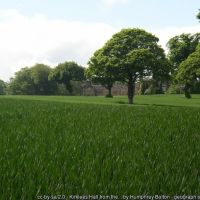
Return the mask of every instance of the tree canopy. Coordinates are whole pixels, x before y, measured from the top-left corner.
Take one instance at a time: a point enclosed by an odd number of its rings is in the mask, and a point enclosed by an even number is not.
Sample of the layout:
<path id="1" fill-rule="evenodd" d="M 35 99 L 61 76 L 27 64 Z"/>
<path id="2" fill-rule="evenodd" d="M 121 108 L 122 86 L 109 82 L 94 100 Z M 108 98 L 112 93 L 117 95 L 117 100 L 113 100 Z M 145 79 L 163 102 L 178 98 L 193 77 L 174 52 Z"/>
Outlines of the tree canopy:
<path id="1" fill-rule="evenodd" d="M 40 95 L 44 95 L 53 94 L 53 85 L 55 86 L 53 82 L 48 81 L 48 77 L 50 73 L 51 69 L 49 66 L 42 64 L 37 64 L 32 67 L 29 68 L 29 67 L 22 68 L 20 71 L 16 72 L 14 78 L 11 78 L 10 83 L 8 88 L 10 93 L 13 94 L 23 95 L 24 94 L 31 95 L 35 94 Z"/>
<path id="2" fill-rule="evenodd" d="M 30 95 L 34 94 L 35 93 L 34 88 L 34 84 L 33 80 L 31 76 L 31 69 L 27 67 L 26 67 L 24 68 L 23 68 L 17 72 L 15 74 L 14 78 L 11 78 L 10 83 L 8 88 L 10 93 L 12 94 L 21 95 L 25 94 Z"/>
<path id="3" fill-rule="evenodd" d="M 31 77 L 33 81 L 34 84 L 35 94 L 41 94 L 43 95 L 48 94 L 52 94 L 55 88 L 56 87 L 54 82 L 48 80 L 48 77 L 51 71 L 51 68 L 49 66 L 42 64 L 35 64 L 31 69 Z"/>
<path id="4" fill-rule="evenodd" d="M 135 91 L 135 83 L 138 78 L 146 76 L 153 76 L 153 73 L 157 72 L 157 76 L 162 70 L 168 66 L 164 66 L 162 61 L 166 60 L 165 56 L 164 51 L 158 44 L 159 39 L 153 35 L 141 29 L 136 29 L 123 29 L 117 33 L 106 43 L 102 49 L 100 49 L 98 55 L 94 55 L 96 58 L 95 62 L 93 62 L 93 57 L 91 60 L 93 64 L 97 68 L 102 67 L 106 69 L 112 69 L 111 72 L 115 72 L 117 75 L 117 80 L 128 84 L 128 95 L 129 103 L 132 104 L 133 102 L 133 98 Z"/>
<path id="5" fill-rule="evenodd" d="M 197 15 L 197 19 L 199 19 L 200 21 L 200 8 L 199 11 Z"/>
<path id="6" fill-rule="evenodd" d="M 85 79 L 84 70 L 84 68 L 76 63 L 72 61 L 68 62 L 65 62 L 60 64 L 55 68 L 52 70 L 49 76 L 49 80 L 52 80 L 58 82 L 56 83 L 64 84 L 66 88 L 67 89 L 68 89 L 71 94 L 72 92 L 72 88 L 71 81 L 81 81 Z"/>
<path id="7" fill-rule="evenodd" d="M 74 82 L 71 85 L 71 81 L 80 81 L 84 79 L 85 79 L 84 72 L 84 68 L 80 66 L 79 66 L 74 62 L 66 62 L 62 64 L 60 64 L 54 69 L 46 65 L 42 64 L 35 64 L 35 65 L 31 67 L 27 67 L 23 68 L 17 72 L 16 72 L 14 77 L 10 79 L 10 83 L 9 83 L 7 88 L 9 94 L 24 95 L 52 95 L 56 94 L 61 95 L 67 94 L 66 87 L 71 91 L 72 85 L 73 84 L 74 89 L 76 94 L 81 92 L 77 90 L 77 83 Z M 65 83 L 67 85 L 61 85 Z"/>
<path id="8" fill-rule="evenodd" d="M 200 81 L 200 45 L 199 45 L 196 51 L 193 53 L 185 60 L 181 63 L 176 76 L 176 79 L 182 83 L 186 84 L 185 85 L 185 95 L 187 98 L 191 98 L 189 90 L 193 84 L 197 81 Z"/>
<path id="9" fill-rule="evenodd" d="M 171 38 L 167 44 L 169 51 L 169 52 L 168 56 L 173 66 L 174 70 L 177 70 L 180 64 L 192 53 L 196 50 L 196 48 L 200 42 L 200 33 L 198 33 L 193 35 L 189 34 L 182 34 Z"/>
<path id="10" fill-rule="evenodd" d="M 99 83 L 107 89 L 108 89 L 108 94 L 105 96 L 109 97 L 112 97 L 112 93 L 111 90 L 115 81 L 117 81 L 117 74 L 115 68 L 111 66 L 108 67 L 109 62 L 108 64 L 106 57 L 104 57 L 102 53 L 103 53 L 102 49 L 99 50 L 98 49 L 90 59 L 88 63 L 89 65 L 89 66 L 86 70 L 86 77 L 90 79 L 93 83 Z"/>

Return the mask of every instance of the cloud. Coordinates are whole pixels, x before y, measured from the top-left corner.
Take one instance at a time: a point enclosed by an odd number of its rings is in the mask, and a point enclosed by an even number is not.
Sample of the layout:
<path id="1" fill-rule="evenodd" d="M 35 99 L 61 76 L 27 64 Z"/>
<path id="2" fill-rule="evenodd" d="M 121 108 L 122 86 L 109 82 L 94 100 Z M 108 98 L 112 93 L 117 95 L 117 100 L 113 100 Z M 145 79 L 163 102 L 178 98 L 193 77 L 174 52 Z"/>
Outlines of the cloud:
<path id="1" fill-rule="evenodd" d="M 200 25 L 196 25 L 196 26 L 177 27 L 169 27 L 158 29 L 156 29 L 148 30 L 157 36 L 158 38 L 159 36 L 159 41 L 160 45 L 164 48 L 167 53 L 168 50 L 166 45 L 170 38 L 175 37 L 173 36 L 179 35 L 183 33 L 188 33 L 193 34 L 198 33 L 200 29 Z"/>
<path id="2" fill-rule="evenodd" d="M 37 63 L 42 63 L 54 66 L 62 62 L 69 60 L 73 60 L 84 66 L 85 66 L 95 50 L 103 46 L 106 41 L 116 32 L 120 30 L 120 29 L 104 23 L 89 23 L 77 21 L 58 20 L 50 19 L 44 15 L 36 14 L 31 17 L 24 16 L 16 10 L 0 10 L 0 79 L 7 81 L 13 76 L 16 71 L 25 66 L 31 66 Z M 169 27 L 158 29 L 147 29 L 147 31 L 151 32 L 160 38 L 160 43 L 166 51 L 166 44 L 169 39 L 174 36 L 183 33 L 197 33 L 200 29 L 200 25 L 187 27 Z"/>
<path id="3" fill-rule="evenodd" d="M 124 4 L 128 2 L 130 0 L 102 0 L 103 4 L 109 7 L 111 7 L 118 4 Z"/>
<path id="4" fill-rule="evenodd" d="M 94 51 L 102 46 L 117 30 L 112 26 L 102 23 L 89 23 L 76 21 L 58 20 L 49 19 L 45 15 L 37 14 L 31 17 L 25 16 L 15 10 L 0 10 L 0 31 L 1 35 L 0 40 L 0 79 L 8 80 L 18 70 L 23 67 L 33 65 L 37 62 L 48 64 L 54 66 L 59 63 L 68 60 L 74 60 L 82 65 L 86 65 L 88 61 L 89 57 L 91 57 Z"/>

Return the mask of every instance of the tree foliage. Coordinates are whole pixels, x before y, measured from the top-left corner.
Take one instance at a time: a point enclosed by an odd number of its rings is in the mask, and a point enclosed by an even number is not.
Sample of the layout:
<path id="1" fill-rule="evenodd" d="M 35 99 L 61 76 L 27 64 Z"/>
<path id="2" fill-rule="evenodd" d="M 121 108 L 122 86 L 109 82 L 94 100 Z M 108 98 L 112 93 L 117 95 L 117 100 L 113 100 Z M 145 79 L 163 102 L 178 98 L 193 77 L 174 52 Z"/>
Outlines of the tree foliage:
<path id="1" fill-rule="evenodd" d="M 185 96 L 188 98 L 190 98 L 190 88 L 198 81 L 200 81 L 200 45 L 199 45 L 196 51 L 193 53 L 185 60 L 181 63 L 176 76 L 176 79 L 180 82 L 184 84 L 185 84 Z"/>
<path id="2" fill-rule="evenodd" d="M 133 98 L 135 91 L 135 83 L 138 78 L 146 76 L 153 76 L 154 73 L 161 76 L 163 72 L 169 70 L 165 70 L 165 66 L 163 64 L 166 59 L 164 54 L 164 50 L 158 45 L 158 38 L 151 34 L 141 29 L 123 29 L 118 33 L 117 33 L 105 44 L 103 48 L 99 50 L 100 54 L 96 56 L 98 63 L 96 66 L 97 68 L 101 67 L 107 69 L 113 69 L 109 71 L 116 73 L 112 75 L 117 74 L 117 80 L 128 84 L 128 95 L 129 103 L 132 104 L 133 102 Z"/>
<path id="3" fill-rule="evenodd" d="M 11 78 L 8 89 L 10 94 L 25 95 L 23 94 L 30 95 L 35 95 L 33 94 L 40 95 L 47 95 L 52 94 L 54 93 L 55 85 L 53 82 L 48 80 L 48 77 L 50 73 L 51 69 L 49 66 L 42 64 L 37 64 L 32 67 L 26 67 L 21 69 L 20 71 L 16 72 L 14 78 Z"/>
<path id="4" fill-rule="evenodd" d="M 31 68 L 31 77 L 33 81 L 34 84 L 35 94 L 42 95 L 44 95 L 53 94 L 56 87 L 55 82 L 48 80 L 48 77 L 51 71 L 51 68 L 49 66 L 42 64 L 37 64 Z"/>
<path id="5" fill-rule="evenodd" d="M 31 74 L 31 69 L 27 67 L 23 68 L 15 73 L 15 77 L 13 78 L 11 78 L 8 89 L 10 94 L 22 95 L 27 94 L 27 95 L 31 95 L 35 93 L 34 87 L 34 83 Z"/>
<path id="6" fill-rule="evenodd" d="M 169 51 L 168 57 L 171 62 L 173 66 L 174 70 L 177 70 L 180 64 L 192 53 L 196 50 L 196 48 L 200 42 L 200 33 L 198 33 L 193 35 L 189 34 L 182 34 L 171 38 L 167 44 Z"/>
<path id="7" fill-rule="evenodd" d="M 109 97 L 112 97 L 112 93 L 111 90 L 115 81 L 117 80 L 117 74 L 115 68 L 111 66 L 108 67 L 109 62 L 108 61 L 104 55 L 103 57 L 103 52 L 101 48 L 99 51 L 98 49 L 90 59 L 88 63 L 89 65 L 89 67 L 87 68 L 85 73 L 87 78 L 88 78 L 94 83 L 99 83 L 107 89 L 108 89 L 108 94 L 105 96 Z"/>
<path id="8" fill-rule="evenodd" d="M 23 68 L 17 72 L 15 74 L 14 78 L 10 78 L 10 82 L 8 85 L 8 94 L 25 95 L 53 95 L 55 94 L 60 95 L 67 94 L 66 89 L 66 82 L 68 88 L 71 88 L 73 84 L 77 86 L 77 83 L 73 81 L 79 80 L 83 80 L 84 78 L 84 69 L 73 62 L 66 62 L 53 69 L 46 65 L 42 64 L 35 64 L 35 65 L 31 67 L 27 67 Z M 65 86 L 64 91 L 62 85 L 63 83 Z M 75 87 L 76 91 L 77 92 L 77 87 Z M 81 91 L 78 91 L 79 95 Z M 60 84 L 57 83 L 62 83 Z"/>
<path id="9" fill-rule="evenodd" d="M 66 88 L 67 89 L 68 89 L 71 94 L 72 92 L 72 86 L 71 81 L 81 81 L 85 79 L 84 70 L 84 68 L 76 63 L 72 61 L 68 62 L 65 62 L 60 64 L 55 68 L 52 71 L 49 76 L 49 80 L 51 80 L 55 81 L 60 84 L 64 84 Z"/>
<path id="10" fill-rule="evenodd" d="M 199 11 L 197 15 L 197 19 L 199 19 L 200 21 L 200 8 Z"/>
<path id="11" fill-rule="evenodd" d="M 6 93 L 5 89 L 6 91 L 6 83 L 2 80 L 0 80 L 0 95 L 4 95 Z"/>

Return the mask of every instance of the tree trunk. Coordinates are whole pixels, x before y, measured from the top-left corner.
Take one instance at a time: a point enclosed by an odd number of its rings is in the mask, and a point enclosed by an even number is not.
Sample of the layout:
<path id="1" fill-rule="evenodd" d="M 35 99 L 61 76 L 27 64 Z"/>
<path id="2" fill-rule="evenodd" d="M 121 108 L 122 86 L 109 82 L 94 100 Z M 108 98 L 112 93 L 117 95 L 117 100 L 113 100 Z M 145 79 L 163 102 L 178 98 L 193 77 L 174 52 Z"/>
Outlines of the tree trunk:
<path id="1" fill-rule="evenodd" d="M 70 83 L 67 87 L 68 92 L 69 90 L 69 95 L 72 95 L 73 90 L 72 89 L 72 85 Z"/>
<path id="2" fill-rule="evenodd" d="M 67 80 L 68 81 L 63 82 L 63 84 L 64 84 L 66 89 L 69 93 L 69 95 L 71 95 L 73 91 L 72 87 L 71 82 Z"/>
<path id="3" fill-rule="evenodd" d="M 105 96 L 110 98 L 113 97 L 112 94 L 112 87 L 107 87 L 108 91 L 108 94 Z"/>
<path id="4" fill-rule="evenodd" d="M 111 88 L 112 87 L 108 88 L 108 93 L 109 91 L 108 95 L 111 96 L 112 96 Z"/>
<path id="5" fill-rule="evenodd" d="M 129 104 L 133 104 L 133 98 L 135 94 L 135 81 L 132 76 L 129 78 L 128 85 L 128 102 Z"/>
<path id="6" fill-rule="evenodd" d="M 187 82 L 185 85 L 184 92 L 185 90 L 185 97 L 189 99 L 191 98 L 190 90 L 190 86 Z"/>

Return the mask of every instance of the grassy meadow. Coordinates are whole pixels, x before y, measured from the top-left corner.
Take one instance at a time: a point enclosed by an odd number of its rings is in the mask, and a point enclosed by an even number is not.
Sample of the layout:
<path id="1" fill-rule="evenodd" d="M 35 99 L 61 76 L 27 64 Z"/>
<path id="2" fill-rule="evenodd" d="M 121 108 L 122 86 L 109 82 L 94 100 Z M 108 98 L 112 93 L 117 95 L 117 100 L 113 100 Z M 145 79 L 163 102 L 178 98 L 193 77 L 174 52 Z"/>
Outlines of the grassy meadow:
<path id="1" fill-rule="evenodd" d="M 39 195 L 61 194 L 65 195 L 80 194 L 78 195 L 88 194 L 93 195 L 97 194 L 108 195 L 112 194 L 119 195 L 139 195 L 146 194 L 150 195 L 161 194 L 167 195 L 200 194 L 200 95 L 193 95 L 193 99 L 189 100 L 180 95 L 158 95 L 154 96 L 136 96 L 134 105 L 126 105 L 127 97 L 116 97 L 109 99 L 102 97 L 80 97 L 4 96 L 0 97 L 0 199 L 34 199 Z"/>
<path id="2" fill-rule="evenodd" d="M 29 100 L 46 101 L 55 102 L 72 103 L 76 103 L 81 104 L 79 103 L 88 104 L 104 104 L 108 105 L 112 104 L 114 105 L 127 104 L 128 102 L 127 96 L 119 96 L 112 98 L 106 98 L 102 96 L 34 96 L 28 95 L 30 96 L 22 95 L 23 96 L 17 95 L 9 96 L 0 96 L 0 99 Z M 200 107 L 200 95 L 193 94 L 191 99 L 186 99 L 184 95 L 148 95 L 144 96 L 144 95 L 140 96 L 140 95 L 134 97 L 134 104 L 137 105 L 146 105 L 167 106 L 185 106 Z"/>

